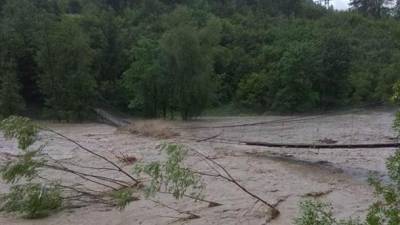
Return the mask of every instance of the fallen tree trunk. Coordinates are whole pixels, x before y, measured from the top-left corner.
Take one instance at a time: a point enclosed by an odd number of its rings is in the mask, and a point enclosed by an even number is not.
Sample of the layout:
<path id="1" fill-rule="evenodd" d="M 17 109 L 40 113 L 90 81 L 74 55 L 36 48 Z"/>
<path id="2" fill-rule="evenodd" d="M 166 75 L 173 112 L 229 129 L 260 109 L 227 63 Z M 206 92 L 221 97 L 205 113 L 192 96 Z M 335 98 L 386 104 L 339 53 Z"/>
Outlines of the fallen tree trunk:
<path id="1" fill-rule="evenodd" d="M 287 148 L 308 149 L 363 149 L 384 148 L 396 148 L 400 147 L 400 143 L 383 143 L 361 144 L 299 144 L 279 143 L 257 142 L 245 141 L 241 141 L 240 143 L 251 146 L 273 147 L 276 148 Z"/>

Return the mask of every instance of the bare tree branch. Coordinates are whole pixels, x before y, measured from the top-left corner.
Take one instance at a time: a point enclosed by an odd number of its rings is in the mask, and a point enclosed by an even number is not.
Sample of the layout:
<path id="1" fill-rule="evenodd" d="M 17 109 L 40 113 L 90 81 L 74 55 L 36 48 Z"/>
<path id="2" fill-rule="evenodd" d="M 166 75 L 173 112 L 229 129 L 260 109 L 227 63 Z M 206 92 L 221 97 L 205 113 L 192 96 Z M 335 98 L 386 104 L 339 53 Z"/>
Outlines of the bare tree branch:
<path id="1" fill-rule="evenodd" d="M 89 153 L 102 159 L 110 164 L 117 169 L 117 170 L 125 175 L 132 180 L 137 184 L 141 182 L 135 178 L 115 163 L 106 157 L 101 155 L 90 149 L 82 145 L 76 141 L 56 131 L 49 128 L 46 128 L 40 127 L 42 130 L 50 132 L 65 139 L 66 140 L 76 145 L 83 150 Z"/>
<path id="2" fill-rule="evenodd" d="M 232 183 L 238 187 L 243 191 L 255 199 L 261 202 L 269 207 L 273 210 L 272 214 L 276 217 L 280 214 L 279 210 L 272 204 L 268 203 L 268 202 L 257 195 L 251 192 L 238 182 L 230 173 L 226 168 L 216 161 L 203 153 L 195 149 L 191 148 L 190 150 L 196 153 L 201 157 L 205 159 L 215 165 L 222 170 L 224 174 L 221 174 L 219 170 L 213 168 L 217 175 L 213 174 L 208 174 L 209 176 L 218 177 L 223 179 L 231 183 Z"/>

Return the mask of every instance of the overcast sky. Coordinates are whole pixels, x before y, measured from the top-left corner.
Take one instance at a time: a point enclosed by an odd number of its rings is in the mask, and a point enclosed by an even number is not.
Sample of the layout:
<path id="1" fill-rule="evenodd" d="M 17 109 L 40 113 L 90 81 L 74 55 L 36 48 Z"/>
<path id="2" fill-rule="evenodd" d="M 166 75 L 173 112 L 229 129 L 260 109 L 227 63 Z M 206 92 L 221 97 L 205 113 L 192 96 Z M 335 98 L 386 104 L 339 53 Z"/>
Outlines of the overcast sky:
<path id="1" fill-rule="evenodd" d="M 346 9 L 348 8 L 348 6 L 349 0 L 332 0 L 332 3 L 335 9 L 340 9 L 338 10 L 343 9 L 341 10 Z"/>

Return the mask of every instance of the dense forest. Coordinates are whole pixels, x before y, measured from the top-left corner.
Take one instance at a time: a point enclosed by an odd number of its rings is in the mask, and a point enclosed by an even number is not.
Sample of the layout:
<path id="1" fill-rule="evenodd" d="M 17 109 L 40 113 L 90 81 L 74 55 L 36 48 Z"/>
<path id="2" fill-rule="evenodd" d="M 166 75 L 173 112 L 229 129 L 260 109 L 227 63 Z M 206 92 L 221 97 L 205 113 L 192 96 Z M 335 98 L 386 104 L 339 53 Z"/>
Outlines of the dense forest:
<path id="1" fill-rule="evenodd" d="M 400 1 L 378 0 L 351 0 L 351 9 L 345 12 L 326 7 L 309 0 L 72 0 L 0 0 L 0 114 L 5 116 L 37 110 L 46 117 L 63 120 L 88 119 L 94 107 L 110 107 L 134 114 L 149 117 L 179 117 L 187 119 L 200 115 L 204 109 L 229 105 L 254 111 L 299 112 L 326 109 L 340 106 L 387 101 L 392 94 L 393 84 L 400 79 Z"/>

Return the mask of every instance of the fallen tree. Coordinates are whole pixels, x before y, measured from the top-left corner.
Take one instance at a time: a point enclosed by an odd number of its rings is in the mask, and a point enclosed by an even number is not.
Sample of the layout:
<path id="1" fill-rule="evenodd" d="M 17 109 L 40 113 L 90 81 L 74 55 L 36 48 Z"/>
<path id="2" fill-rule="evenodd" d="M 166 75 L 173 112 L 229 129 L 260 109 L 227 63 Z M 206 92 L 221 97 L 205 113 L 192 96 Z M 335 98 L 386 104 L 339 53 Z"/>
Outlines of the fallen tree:
<path id="1" fill-rule="evenodd" d="M 91 204 L 101 204 L 122 209 L 132 202 L 141 198 L 151 198 L 158 194 L 170 194 L 176 199 L 188 198 L 198 201 L 208 203 L 209 207 L 215 207 L 222 204 L 214 201 L 205 200 L 202 196 L 205 186 L 202 177 L 211 176 L 225 181 L 236 186 L 251 197 L 267 206 L 271 209 L 271 219 L 278 216 L 279 212 L 275 205 L 269 203 L 259 196 L 247 189 L 236 180 L 225 167 L 198 150 L 186 148 L 177 144 L 166 144 L 160 145 L 160 149 L 166 156 L 166 160 L 143 163 L 136 163 L 133 173 L 128 172 L 124 167 L 111 159 L 81 144 L 77 141 L 57 131 L 36 125 L 27 118 L 19 117 L 10 117 L 0 122 L 0 129 L 7 139 L 17 139 L 19 154 L 2 153 L 0 159 L 0 173 L 2 180 L 11 185 L 10 192 L 1 195 L 0 211 L 16 213 L 28 218 L 34 218 L 46 216 L 56 211 L 68 208 L 84 207 Z M 75 145 L 79 150 L 92 156 L 102 166 L 93 166 L 89 163 L 82 164 L 65 160 L 56 159 L 48 152 L 46 143 L 50 140 L 49 136 L 60 138 Z M 202 172 L 186 166 L 184 162 L 189 151 L 193 152 L 200 159 L 206 161 L 213 173 Z M 195 219 L 200 217 L 189 211 L 184 212 L 176 210 L 180 214 L 189 216 L 182 219 Z M 63 174 L 67 174 L 81 180 L 72 182 L 65 180 Z M 56 172 L 59 176 L 48 176 L 48 171 Z M 167 206 L 168 205 L 158 202 L 159 205 Z"/>
<path id="2" fill-rule="evenodd" d="M 396 148 L 400 147 L 400 143 L 382 143 L 360 144 L 298 144 L 280 143 L 258 142 L 244 141 L 240 141 L 240 143 L 251 146 L 273 147 L 276 148 L 291 148 L 312 149 L 346 149 L 379 148 Z"/>

